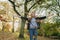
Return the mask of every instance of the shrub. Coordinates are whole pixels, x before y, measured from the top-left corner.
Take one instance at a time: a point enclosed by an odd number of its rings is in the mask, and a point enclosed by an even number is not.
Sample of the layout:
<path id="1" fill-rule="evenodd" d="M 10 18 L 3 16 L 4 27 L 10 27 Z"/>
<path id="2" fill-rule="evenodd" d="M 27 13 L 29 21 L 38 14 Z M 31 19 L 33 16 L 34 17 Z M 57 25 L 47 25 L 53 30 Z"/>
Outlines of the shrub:
<path id="1" fill-rule="evenodd" d="M 57 30 L 57 24 L 56 23 L 52 24 L 54 23 L 41 23 L 40 30 L 39 28 L 38 33 L 39 35 L 50 36 L 56 36 L 60 35 L 58 31 Z"/>

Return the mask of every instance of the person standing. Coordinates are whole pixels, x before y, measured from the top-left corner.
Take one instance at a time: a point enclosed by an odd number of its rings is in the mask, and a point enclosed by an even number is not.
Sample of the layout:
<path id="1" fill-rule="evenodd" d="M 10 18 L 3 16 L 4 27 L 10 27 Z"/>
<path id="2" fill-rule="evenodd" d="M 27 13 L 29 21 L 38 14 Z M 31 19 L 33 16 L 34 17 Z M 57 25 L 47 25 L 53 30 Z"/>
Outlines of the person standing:
<path id="1" fill-rule="evenodd" d="M 35 18 L 35 13 L 32 13 L 31 16 L 30 23 L 29 27 L 30 25 L 29 30 L 30 36 L 30 40 L 37 40 L 37 34 L 38 36 L 37 30 L 38 26 Z"/>

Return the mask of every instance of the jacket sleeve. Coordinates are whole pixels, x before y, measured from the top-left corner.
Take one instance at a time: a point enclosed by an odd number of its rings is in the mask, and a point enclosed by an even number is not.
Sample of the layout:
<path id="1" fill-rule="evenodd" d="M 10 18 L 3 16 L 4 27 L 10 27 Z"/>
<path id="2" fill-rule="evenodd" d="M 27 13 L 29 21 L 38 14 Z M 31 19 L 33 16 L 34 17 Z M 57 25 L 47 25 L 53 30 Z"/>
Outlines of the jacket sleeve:
<path id="1" fill-rule="evenodd" d="M 21 19 L 27 20 L 29 19 L 25 17 L 21 17 Z"/>
<path id="2" fill-rule="evenodd" d="M 42 20 L 46 18 L 46 16 L 42 17 L 37 17 L 36 19 Z"/>

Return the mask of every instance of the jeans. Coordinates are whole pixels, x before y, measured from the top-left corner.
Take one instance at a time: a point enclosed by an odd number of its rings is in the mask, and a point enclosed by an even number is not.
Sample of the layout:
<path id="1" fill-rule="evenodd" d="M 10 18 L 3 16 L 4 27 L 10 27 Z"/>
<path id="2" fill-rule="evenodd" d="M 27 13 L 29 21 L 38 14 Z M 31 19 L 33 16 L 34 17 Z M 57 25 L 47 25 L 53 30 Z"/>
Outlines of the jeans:
<path id="1" fill-rule="evenodd" d="M 37 36 L 38 32 L 37 34 L 37 29 L 29 29 L 30 36 L 30 40 L 37 40 Z M 34 37 L 34 38 L 33 39 L 33 37 Z"/>

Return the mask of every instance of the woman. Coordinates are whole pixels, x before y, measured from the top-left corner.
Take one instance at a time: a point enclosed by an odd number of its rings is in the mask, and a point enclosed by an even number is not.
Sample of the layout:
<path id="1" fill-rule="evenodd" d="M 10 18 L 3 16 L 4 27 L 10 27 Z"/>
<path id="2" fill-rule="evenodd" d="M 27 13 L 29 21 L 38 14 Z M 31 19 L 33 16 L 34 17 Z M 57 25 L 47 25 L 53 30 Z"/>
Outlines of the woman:
<path id="1" fill-rule="evenodd" d="M 38 26 L 35 18 L 35 13 L 32 13 L 31 16 L 31 18 L 29 18 L 30 22 L 30 23 L 29 27 L 30 25 L 29 30 L 30 36 L 30 40 L 37 40 L 37 34 L 38 36 L 37 31 Z M 34 38 L 33 39 L 33 37 L 34 37 Z"/>
<path id="2" fill-rule="evenodd" d="M 37 34 L 38 36 L 37 29 L 38 29 L 40 25 L 39 26 L 40 22 L 41 22 L 43 21 L 41 20 L 46 18 L 46 16 L 42 17 L 36 17 L 34 11 L 33 13 L 32 11 L 31 16 L 32 17 L 28 18 L 29 22 L 29 26 L 27 27 L 29 27 L 30 39 L 31 40 L 37 40 Z"/>

